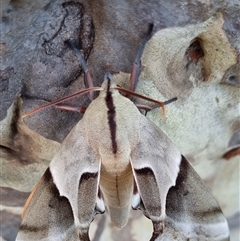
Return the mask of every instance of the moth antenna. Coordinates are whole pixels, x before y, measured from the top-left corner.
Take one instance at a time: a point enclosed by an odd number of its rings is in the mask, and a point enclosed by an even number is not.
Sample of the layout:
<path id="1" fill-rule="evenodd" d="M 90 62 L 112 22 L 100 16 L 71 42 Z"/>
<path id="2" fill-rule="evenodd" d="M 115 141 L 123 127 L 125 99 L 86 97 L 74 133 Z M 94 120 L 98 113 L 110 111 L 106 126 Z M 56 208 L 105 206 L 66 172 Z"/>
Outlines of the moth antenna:
<path id="1" fill-rule="evenodd" d="M 140 72 L 141 65 L 141 61 L 142 55 L 144 51 L 146 45 L 150 38 L 151 38 L 153 30 L 154 25 L 151 22 L 148 27 L 148 31 L 146 36 L 139 49 L 137 55 L 133 64 L 133 65 L 130 77 L 130 89 L 131 91 L 135 91 L 137 85 Z"/>
<path id="2" fill-rule="evenodd" d="M 152 102 L 156 104 L 162 108 L 163 114 L 165 117 L 165 110 L 164 103 L 148 97 L 134 92 L 120 87 L 115 86 L 114 89 L 121 91 L 129 95 L 137 97 L 148 101 Z"/>
<path id="3" fill-rule="evenodd" d="M 77 48 L 73 43 L 68 40 L 65 41 L 65 42 L 68 47 L 73 50 L 79 59 L 83 70 L 84 70 L 84 73 L 87 73 L 89 70 L 85 60 L 79 49 L 77 49 Z"/>
<path id="4" fill-rule="evenodd" d="M 167 105 L 178 100 L 178 98 L 176 97 L 173 98 L 162 103 L 165 105 Z"/>
<path id="5" fill-rule="evenodd" d="M 159 108 L 159 105 L 149 106 L 144 105 L 140 104 L 136 104 L 136 105 L 138 108 L 143 109 L 148 112 L 149 111 L 153 110 L 154 109 Z M 169 104 L 177 100 L 177 97 L 176 97 L 174 98 L 173 98 L 164 102 L 161 102 L 165 105 L 164 106 Z"/>
<path id="6" fill-rule="evenodd" d="M 92 91 L 100 91 L 104 89 L 100 87 L 92 87 L 84 90 L 82 90 L 77 92 L 73 94 L 51 102 L 42 106 L 36 108 L 22 115 L 23 119 L 24 118 L 28 116 L 41 110 L 51 106 L 55 105 L 64 101 L 70 100 L 71 99 L 77 96 L 80 96 L 84 94 L 88 93 Z"/>
<path id="7" fill-rule="evenodd" d="M 142 104 L 138 105 L 140 104 L 136 105 L 138 108 L 145 110 L 145 114 L 144 115 L 146 116 L 148 112 L 157 108 L 159 108 L 159 105 L 155 105 L 151 107 L 152 106 L 140 105 Z M 173 98 L 164 102 L 163 101 L 164 106 L 169 104 L 177 100 L 177 97 Z"/>
<path id="8" fill-rule="evenodd" d="M 81 66 L 84 71 L 85 77 L 87 81 L 88 85 L 88 88 L 90 88 L 94 87 L 90 72 L 88 68 L 87 64 L 81 52 L 71 41 L 68 40 L 66 41 L 65 42 L 69 48 L 73 50 L 79 59 L 81 64 Z M 90 94 L 89 95 L 91 100 L 95 99 L 94 98 L 94 92 L 90 92 Z"/>
<path id="9" fill-rule="evenodd" d="M 177 101 L 177 97 L 175 97 L 171 99 L 164 102 L 163 101 L 164 106 L 165 106 L 173 102 Z M 148 109 L 146 109 L 146 112 L 148 112 L 157 108 L 159 108 L 159 105 L 155 105 L 153 106 Z"/>
<path id="10" fill-rule="evenodd" d="M 76 112 L 84 114 L 86 110 L 86 109 L 87 108 L 83 107 L 78 108 L 80 107 L 74 107 L 66 105 L 55 105 L 56 108 L 60 110 L 64 110 Z"/>
<path id="11" fill-rule="evenodd" d="M 153 27 L 155 26 L 151 23 L 150 25 L 149 23 L 148 30 L 147 35 L 146 35 L 144 40 L 141 45 L 139 50 L 135 59 L 135 62 L 133 62 L 137 64 L 139 63 L 140 65 L 142 55 L 144 51 L 145 47 L 145 46 L 151 37 L 153 32 Z"/>

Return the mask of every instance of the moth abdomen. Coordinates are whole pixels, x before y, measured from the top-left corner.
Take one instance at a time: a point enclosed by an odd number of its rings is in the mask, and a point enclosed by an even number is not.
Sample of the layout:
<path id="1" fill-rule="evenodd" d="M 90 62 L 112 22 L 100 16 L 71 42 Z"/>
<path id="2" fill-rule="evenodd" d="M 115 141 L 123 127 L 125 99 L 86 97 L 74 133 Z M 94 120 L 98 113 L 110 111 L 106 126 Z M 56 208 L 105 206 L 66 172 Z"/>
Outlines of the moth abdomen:
<path id="1" fill-rule="evenodd" d="M 133 192 L 133 177 L 131 165 L 129 164 L 124 172 L 115 175 L 108 172 L 102 168 L 101 172 L 100 181 L 100 187 L 103 194 L 105 204 L 109 212 L 110 217 L 115 226 L 120 228 L 126 225 L 129 217 L 129 213 L 131 208 L 131 203 Z"/>

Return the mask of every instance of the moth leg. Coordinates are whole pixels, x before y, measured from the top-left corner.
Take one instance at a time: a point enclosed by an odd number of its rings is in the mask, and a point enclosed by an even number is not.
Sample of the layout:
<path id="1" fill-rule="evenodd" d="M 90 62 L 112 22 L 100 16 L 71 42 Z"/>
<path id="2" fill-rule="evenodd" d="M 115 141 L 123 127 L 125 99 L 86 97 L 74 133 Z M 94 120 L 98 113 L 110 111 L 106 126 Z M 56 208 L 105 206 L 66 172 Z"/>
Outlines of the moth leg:
<path id="1" fill-rule="evenodd" d="M 64 42 L 69 46 L 67 47 L 71 48 L 73 50 L 79 59 L 81 64 L 81 66 L 83 70 L 85 75 L 84 76 L 84 81 L 88 88 L 94 87 L 92 78 L 86 62 L 82 54 L 78 48 L 77 50 L 77 48 L 73 43 L 68 40 Z M 94 92 L 90 92 L 89 95 L 90 100 L 93 100 L 94 98 Z"/>
<path id="2" fill-rule="evenodd" d="M 165 222 L 163 221 L 161 222 L 153 222 L 153 233 L 151 238 L 150 241 L 154 241 L 158 238 L 161 233 L 162 235 L 165 226 Z"/>
<path id="3" fill-rule="evenodd" d="M 56 108 L 60 110 L 64 110 L 76 112 L 83 114 L 84 114 L 87 108 L 83 107 L 76 107 L 64 105 L 56 105 Z"/>
<path id="4" fill-rule="evenodd" d="M 137 108 L 141 109 L 145 111 L 144 115 L 146 116 L 148 112 L 152 110 L 160 107 L 159 105 L 155 105 L 151 107 L 152 106 L 149 106 L 141 104 L 135 104 Z M 173 98 L 164 102 L 163 101 L 163 105 L 166 105 L 171 103 L 177 100 L 177 97 L 176 97 L 174 98 Z"/>
<path id="5" fill-rule="evenodd" d="M 139 49 L 133 65 L 130 77 L 130 89 L 131 91 L 135 91 L 137 85 L 140 72 L 141 66 L 141 60 L 143 52 L 145 48 L 146 44 L 152 35 L 153 29 L 154 24 L 150 24 L 148 30 L 147 34 L 142 44 Z"/>

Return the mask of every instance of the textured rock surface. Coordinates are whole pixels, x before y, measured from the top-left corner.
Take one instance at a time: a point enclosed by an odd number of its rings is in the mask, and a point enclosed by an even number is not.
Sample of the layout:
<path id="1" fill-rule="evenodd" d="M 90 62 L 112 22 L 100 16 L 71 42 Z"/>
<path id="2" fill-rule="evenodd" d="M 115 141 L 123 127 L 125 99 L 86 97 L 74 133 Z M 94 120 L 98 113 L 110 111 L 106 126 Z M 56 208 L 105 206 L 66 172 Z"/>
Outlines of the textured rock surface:
<path id="1" fill-rule="evenodd" d="M 82 49 L 91 70 L 95 84 L 100 85 L 107 70 L 112 73 L 125 72 L 115 77 L 126 81 L 138 49 L 145 35 L 149 23 L 154 23 L 155 35 L 148 44 L 142 60 L 143 66 L 138 91 L 157 99 L 164 100 L 177 96 L 179 101 L 167 106 L 167 117 L 162 117 L 158 109 L 148 114 L 165 132 L 188 158 L 214 194 L 228 219 L 232 232 L 232 241 L 238 240 L 240 219 L 239 202 L 239 155 L 230 154 L 229 160 L 222 157 L 231 150 L 238 150 L 239 144 L 238 137 L 232 146 L 229 139 L 240 130 L 239 113 L 239 87 L 240 72 L 239 68 L 240 44 L 240 4 L 238 0 L 206 1 L 208 0 L 190 1 L 123 1 L 76 1 L 72 2 L 57 0 L 31 1 L 27 0 L 13 1 L 3 0 L 1 4 L 1 30 L 0 51 L 1 55 L 0 76 L 1 107 L 0 111 L 1 125 L 0 154 L 1 158 L 0 183 L 0 203 L 1 237 L 8 241 L 14 240 L 20 220 L 21 209 L 29 193 L 34 186 L 58 148 L 59 144 L 77 121 L 82 117 L 77 114 L 61 111 L 51 108 L 38 113 L 26 119 L 27 128 L 19 116 L 20 101 L 18 101 L 9 109 L 18 94 L 22 94 L 24 111 L 84 88 L 83 76 L 77 58 L 64 44 L 64 40 L 71 39 Z M 108 218 L 99 216 L 92 226 L 92 238 L 96 241 L 96 233 L 102 232 L 102 240 L 119 240 L 119 235 L 125 234 L 131 240 L 147 240 L 151 235 L 151 224 L 137 212 L 123 231 L 117 232 L 110 224 Z M 204 53 L 198 60 L 190 54 L 189 47 L 197 39 Z M 87 97 L 71 101 L 70 105 L 87 106 L 89 101 Z M 214 15 L 218 10 L 224 14 L 204 22 Z M 139 227 L 145 227 L 142 231 L 139 235 Z M 97 229 L 96 222 L 100 222 Z"/>
<path id="2" fill-rule="evenodd" d="M 229 149 L 228 143 L 239 150 L 239 141 L 237 137 L 233 138 L 240 129 L 240 116 L 239 89 L 229 83 L 222 84 L 222 79 L 226 76 L 225 72 L 233 67 L 238 69 L 235 80 L 240 77 L 240 67 L 237 61 L 237 53 L 228 41 L 227 37 L 222 29 L 223 20 L 220 13 L 216 16 L 201 24 L 180 28 L 170 28 L 157 32 L 149 42 L 147 46 L 142 59 L 143 69 L 141 73 L 138 91 L 147 95 L 151 95 L 156 99 L 166 100 L 178 96 L 177 102 L 167 106 L 167 117 L 162 117 L 160 111 L 156 110 L 149 113 L 149 117 L 166 133 L 181 151 L 191 162 L 199 174 L 211 189 L 214 195 L 217 199 L 225 215 L 230 218 L 240 212 L 239 205 L 239 163 L 240 159 L 239 155 L 232 154 L 232 157 L 227 160 L 224 156 Z M 205 55 L 196 62 L 186 65 L 186 52 L 188 45 L 197 39 L 200 43 Z M 226 199 L 224 196 L 226 195 L 226 186 L 228 190 Z"/>

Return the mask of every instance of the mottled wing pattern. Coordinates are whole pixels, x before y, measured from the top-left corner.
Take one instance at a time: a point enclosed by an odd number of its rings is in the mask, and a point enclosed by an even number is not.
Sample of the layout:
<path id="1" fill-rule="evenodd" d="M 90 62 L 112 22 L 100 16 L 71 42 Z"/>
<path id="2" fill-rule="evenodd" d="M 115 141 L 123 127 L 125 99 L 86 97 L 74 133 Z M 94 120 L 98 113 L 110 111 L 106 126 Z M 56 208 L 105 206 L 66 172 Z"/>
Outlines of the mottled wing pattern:
<path id="1" fill-rule="evenodd" d="M 99 185 L 99 181 L 100 159 L 96 157 L 88 142 L 84 121 L 80 121 L 65 139 L 60 150 L 55 156 L 51 162 L 49 167 L 39 182 L 26 209 L 16 241 L 29 240 L 74 240 L 89 241 L 88 232 L 90 224 L 96 213 L 100 212 L 104 212 L 104 205 L 102 205 L 102 200 L 98 197 Z"/>
<path id="2" fill-rule="evenodd" d="M 167 226 L 166 231 L 159 240 L 164 240 L 168 239 L 171 233 L 181 233 L 183 240 L 190 238 L 194 240 L 229 240 L 229 231 L 227 222 L 218 204 L 210 191 L 205 185 L 199 176 L 185 158 L 182 155 L 182 159 L 180 167 L 180 171 L 175 186 L 170 189 L 167 198 Z"/>
<path id="3" fill-rule="evenodd" d="M 135 203 L 133 203 L 133 207 L 142 209 L 145 215 L 153 221 L 155 232 L 150 240 L 229 240 L 229 235 L 228 224 L 210 190 L 206 187 L 201 179 L 188 162 L 180 153 L 166 135 L 149 120 L 143 116 L 140 125 L 140 140 L 138 145 L 133 152 L 131 158 L 137 188 L 139 193 L 135 193 Z M 163 223 L 163 230 L 157 230 L 161 226 L 155 226 L 164 221 L 165 212 L 166 210 L 165 227 Z M 136 195 L 140 195 L 138 205 L 136 203 Z M 155 216 L 161 216 L 160 220 Z"/>

